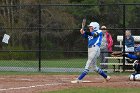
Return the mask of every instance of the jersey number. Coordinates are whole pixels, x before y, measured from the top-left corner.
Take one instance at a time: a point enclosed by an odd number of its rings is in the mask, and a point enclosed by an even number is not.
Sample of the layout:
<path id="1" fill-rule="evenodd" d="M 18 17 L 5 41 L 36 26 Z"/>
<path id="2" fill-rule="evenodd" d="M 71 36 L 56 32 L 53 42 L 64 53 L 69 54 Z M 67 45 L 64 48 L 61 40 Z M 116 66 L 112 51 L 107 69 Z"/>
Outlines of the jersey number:
<path id="1" fill-rule="evenodd" d="M 88 40 L 94 39 L 93 38 L 93 36 L 88 36 Z"/>

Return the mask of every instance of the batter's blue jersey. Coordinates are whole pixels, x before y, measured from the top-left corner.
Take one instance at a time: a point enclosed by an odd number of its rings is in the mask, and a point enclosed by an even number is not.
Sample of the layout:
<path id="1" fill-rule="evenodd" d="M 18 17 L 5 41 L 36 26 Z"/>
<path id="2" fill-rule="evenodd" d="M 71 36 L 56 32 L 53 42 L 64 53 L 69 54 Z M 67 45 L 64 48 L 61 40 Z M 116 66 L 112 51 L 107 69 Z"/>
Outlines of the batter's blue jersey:
<path id="1" fill-rule="evenodd" d="M 83 36 L 86 38 L 88 38 L 88 47 L 92 46 L 93 45 L 98 45 L 100 47 L 102 40 L 102 34 L 103 34 L 101 30 L 93 30 L 95 31 L 91 32 L 91 35 L 88 35 L 84 33 Z M 95 32 L 99 33 L 98 34 L 98 36 L 94 36 Z"/>

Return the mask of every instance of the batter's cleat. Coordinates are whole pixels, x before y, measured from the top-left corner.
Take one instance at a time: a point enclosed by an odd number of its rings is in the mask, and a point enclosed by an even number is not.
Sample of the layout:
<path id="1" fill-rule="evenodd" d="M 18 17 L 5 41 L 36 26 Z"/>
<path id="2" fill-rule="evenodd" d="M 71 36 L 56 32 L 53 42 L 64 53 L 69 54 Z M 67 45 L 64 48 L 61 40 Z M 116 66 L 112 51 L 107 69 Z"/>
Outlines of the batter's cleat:
<path id="1" fill-rule="evenodd" d="M 107 76 L 107 78 L 105 78 L 105 82 L 109 81 L 111 78 L 110 76 Z"/>
<path id="2" fill-rule="evenodd" d="M 81 83 L 83 81 L 81 80 L 76 79 L 76 80 L 71 81 L 71 83 Z"/>

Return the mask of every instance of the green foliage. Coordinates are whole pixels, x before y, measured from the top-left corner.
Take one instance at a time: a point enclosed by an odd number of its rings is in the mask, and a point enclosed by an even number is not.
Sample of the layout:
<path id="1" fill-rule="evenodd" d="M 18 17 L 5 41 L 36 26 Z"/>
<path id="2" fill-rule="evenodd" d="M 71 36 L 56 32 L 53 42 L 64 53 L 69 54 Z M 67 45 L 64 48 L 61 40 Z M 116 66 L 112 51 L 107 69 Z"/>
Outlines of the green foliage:
<path id="1" fill-rule="evenodd" d="M 5 49 L 10 50 L 17 50 L 17 53 L 16 51 L 14 52 L 11 51 L 7 52 L 1 52 L 0 55 L 0 59 L 3 60 L 5 59 L 10 60 L 25 60 L 26 58 L 26 60 L 30 59 L 31 60 L 36 59 L 36 55 L 37 57 L 36 52 L 21 52 L 19 51 L 18 53 L 18 50 L 23 50 L 25 49 L 21 46 L 17 47 L 13 47 L 9 46 Z"/>
<path id="2" fill-rule="evenodd" d="M 69 0 L 70 3 L 77 3 L 80 4 L 78 3 L 83 4 L 98 4 L 98 0 Z"/>
<path id="3" fill-rule="evenodd" d="M 43 52 L 43 50 L 41 55 L 42 59 L 53 59 L 64 58 L 64 53 L 59 51 L 60 52 L 54 51 L 56 52 Z"/>
<path id="4" fill-rule="evenodd" d="M 99 23 L 102 24 L 106 24 L 106 26 L 113 27 L 122 27 L 123 25 L 123 7 L 122 5 L 118 5 L 117 4 L 124 3 L 139 3 L 139 1 L 135 0 L 102 0 L 104 1 L 100 0 L 76 0 L 78 1 L 74 0 L 71 0 L 71 3 L 89 4 L 94 4 L 91 6 L 84 6 L 79 8 L 79 7 L 74 9 L 74 8 L 70 10 L 72 14 L 76 16 L 76 18 L 82 19 L 85 16 L 87 16 L 87 19 L 89 19 L 90 16 L 98 16 Z M 136 19 L 140 18 L 136 15 L 140 12 L 138 11 L 139 7 L 135 5 L 127 5 L 126 8 L 126 20 L 125 18 L 126 27 L 130 27 L 130 26 L 134 27 L 135 26 L 131 24 L 138 23 L 140 22 Z M 116 4 L 116 5 L 102 6 L 98 6 L 98 3 L 99 4 Z M 89 22 L 93 21 L 92 20 L 88 20 L 88 23 Z M 93 5 L 97 5 L 97 6 L 95 6 Z M 80 22 L 79 20 L 78 23 Z"/>
<path id="5" fill-rule="evenodd" d="M 77 24 L 81 23 L 81 22 L 84 16 L 85 17 L 87 18 L 87 23 L 88 25 L 90 21 L 91 22 L 93 20 L 93 16 L 99 16 L 101 13 L 98 6 L 92 6 L 94 5 L 98 5 L 99 1 L 98 3 L 98 0 L 79 0 L 77 3 L 75 0 L 71 3 L 73 3 L 76 4 L 74 3 L 79 4 L 94 4 L 90 6 L 79 6 L 75 8 L 76 7 L 71 8 L 73 7 L 70 7 L 70 12 L 71 10 L 70 14 L 71 12 L 75 17 L 75 18 L 77 21 L 78 19 Z M 80 27 L 79 25 L 78 27 Z"/>

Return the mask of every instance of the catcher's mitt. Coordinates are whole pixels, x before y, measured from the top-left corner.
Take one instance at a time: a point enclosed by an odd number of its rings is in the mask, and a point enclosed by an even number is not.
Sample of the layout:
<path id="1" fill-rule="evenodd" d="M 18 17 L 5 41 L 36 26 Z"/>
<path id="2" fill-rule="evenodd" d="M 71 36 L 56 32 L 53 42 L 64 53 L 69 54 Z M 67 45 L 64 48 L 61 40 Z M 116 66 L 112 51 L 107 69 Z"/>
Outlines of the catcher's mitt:
<path id="1" fill-rule="evenodd" d="M 122 52 L 120 51 L 115 51 L 110 55 L 113 57 L 121 57 L 122 56 Z"/>

